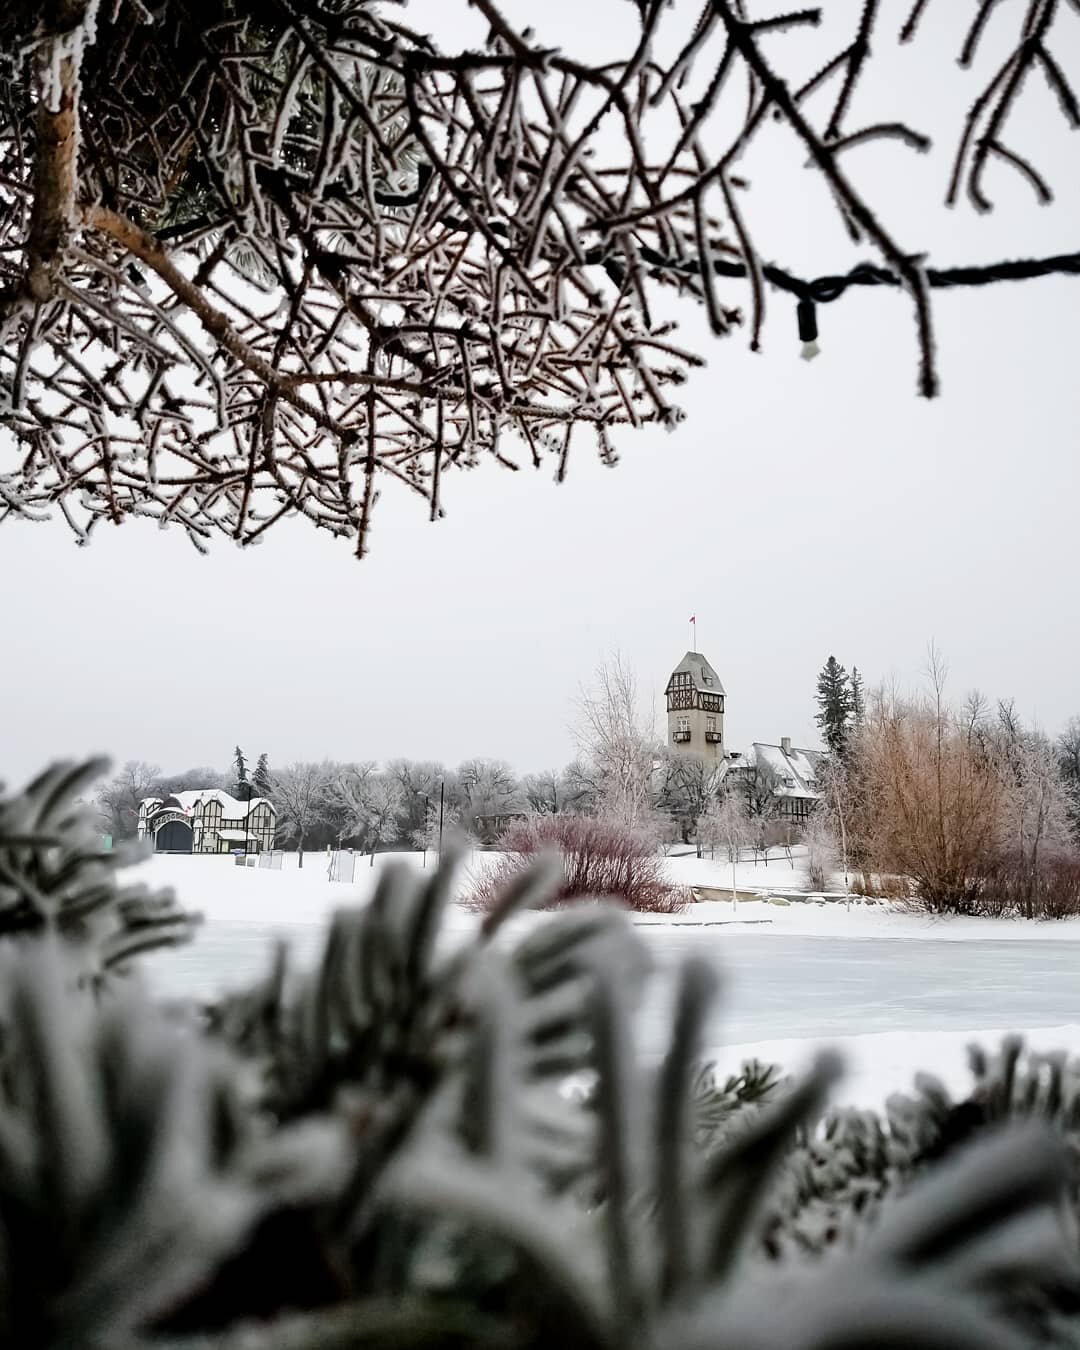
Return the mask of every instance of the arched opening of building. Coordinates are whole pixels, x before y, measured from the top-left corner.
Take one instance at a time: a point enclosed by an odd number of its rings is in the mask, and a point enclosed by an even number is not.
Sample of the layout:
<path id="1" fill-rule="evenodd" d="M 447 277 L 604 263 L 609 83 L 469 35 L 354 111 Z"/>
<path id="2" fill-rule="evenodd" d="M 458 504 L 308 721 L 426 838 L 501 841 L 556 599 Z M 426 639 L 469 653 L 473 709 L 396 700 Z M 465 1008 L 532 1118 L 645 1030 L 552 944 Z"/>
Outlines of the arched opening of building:
<path id="1" fill-rule="evenodd" d="M 159 828 L 155 836 L 155 851 L 175 853 L 189 853 L 193 851 L 193 832 L 191 826 L 181 821 L 170 821 Z"/>

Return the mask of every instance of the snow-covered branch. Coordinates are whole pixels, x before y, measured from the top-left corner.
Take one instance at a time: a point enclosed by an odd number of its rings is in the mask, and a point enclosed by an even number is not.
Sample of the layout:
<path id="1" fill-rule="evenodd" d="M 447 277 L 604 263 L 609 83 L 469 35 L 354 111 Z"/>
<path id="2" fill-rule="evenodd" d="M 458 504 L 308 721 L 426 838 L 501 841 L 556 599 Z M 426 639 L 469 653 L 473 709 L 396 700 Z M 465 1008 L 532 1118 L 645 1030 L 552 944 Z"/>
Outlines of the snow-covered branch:
<path id="1" fill-rule="evenodd" d="M 214 20 L 189 0 L 165 0 L 152 13 L 136 0 L 48 0 L 42 11 L 20 2 L 0 17 L 0 520 L 59 508 L 84 542 L 99 521 L 146 517 L 181 526 L 201 549 L 217 531 L 248 545 L 294 513 L 368 551 L 373 510 L 387 487 L 418 495 L 433 520 L 461 472 L 488 458 L 510 468 L 549 461 L 561 480 L 585 439 L 611 464 L 620 427 L 674 426 L 681 417 L 674 392 L 701 357 L 677 343 L 661 306 L 668 296 L 702 304 L 717 337 L 737 330 L 747 283 L 757 346 L 770 286 L 798 304 L 801 325 L 852 285 L 905 286 L 915 302 L 924 394 L 937 389 L 928 294 L 935 288 L 1080 271 L 1078 256 L 939 270 L 920 260 L 921 240 L 900 242 L 847 173 L 853 146 L 927 148 L 928 138 L 891 110 L 868 126 L 853 120 L 882 24 L 877 2 L 863 4 L 852 38 L 808 81 L 787 72 L 821 15 L 810 8 L 750 22 L 740 6 L 719 0 L 700 21 L 679 6 L 641 5 L 642 29 L 620 60 L 593 65 L 519 30 L 492 0 L 479 6 L 490 32 L 481 46 L 443 49 L 370 3 L 244 5 Z M 774 115 L 788 126 L 828 186 L 846 225 L 882 256 L 843 275 L 803 279 L 760 258 L 743 206 L 739 162 Z M 1030 70 L 1043 72 L 1069 124 L 1080 122 L 1066 51 L 1076 6 L 1039 0 L 1008 67 L 976 105 L 958 155 L 977 206 L 988 163 L 1007 162 L 1048 198 L 1047 182 L 1004 137 Z M 833 81 L 839 88 L 820 115 L 814 94 Z M 974 62 L 978 33 L 963 54 Z"/>

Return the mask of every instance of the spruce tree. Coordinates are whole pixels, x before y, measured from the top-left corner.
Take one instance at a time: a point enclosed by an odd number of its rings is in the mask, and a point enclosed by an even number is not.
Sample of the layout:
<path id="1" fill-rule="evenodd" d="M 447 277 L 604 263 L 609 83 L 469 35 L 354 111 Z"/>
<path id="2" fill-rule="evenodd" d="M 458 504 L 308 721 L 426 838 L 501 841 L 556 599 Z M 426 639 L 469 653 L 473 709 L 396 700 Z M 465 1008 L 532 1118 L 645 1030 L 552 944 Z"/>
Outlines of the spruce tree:
<path id="1" fill-rule="evenodd" d="M 235 776 L 234 783 L 236 797 L 243 802 L 249 800 L 253 794 L 252 785 L 248 778 L 247 769 L 247 762 L 241 748 L 237 745 L 234 752 L 234 772 Z"/>
<path id="2" fill-rule="evenodd" d="M 853 724 L 856 729 L 862 725 L 865 712 L 865 699 L 863 687 L 863 679 L 857 668 L 853 666 L 850 679 L 851 705 Z"/>
<path id="3" fill-rule="evenodd" d="M 259 756 L 252 780 L 255 794 L 261 797 L 269 797 L 272 793 L 271 780 L 267 754 L 263 752 Z"/>
<path id="4" fill-rule="evenodd" d="M 817 701 L 820 710 L 815 719 L 821 731 L 829 752 L 842 756 L 846 749 L 853 710 L 852 688 L 846 669 L 837 662 L 835 657 L 831 655 L 817 678 Z"/>

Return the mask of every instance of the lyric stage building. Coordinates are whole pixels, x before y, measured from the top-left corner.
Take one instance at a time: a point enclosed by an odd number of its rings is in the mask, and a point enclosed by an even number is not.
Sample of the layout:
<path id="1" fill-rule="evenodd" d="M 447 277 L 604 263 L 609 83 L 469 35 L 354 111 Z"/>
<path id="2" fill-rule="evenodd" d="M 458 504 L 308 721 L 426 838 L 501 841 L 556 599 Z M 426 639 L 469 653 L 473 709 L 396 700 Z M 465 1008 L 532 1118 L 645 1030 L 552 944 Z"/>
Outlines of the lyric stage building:
<path id="1" fill-rule="evenodd" d="M 256 797 L 242 802 L 221 789 L 183 791 L 164 799 L 149 797 L 139 804 L 138 837 L 152 839 L 156 852 L 215 854 L 235 852 L 258 853 L 272 849 L 276 827 L 276 810 L 268 799 Z"/>

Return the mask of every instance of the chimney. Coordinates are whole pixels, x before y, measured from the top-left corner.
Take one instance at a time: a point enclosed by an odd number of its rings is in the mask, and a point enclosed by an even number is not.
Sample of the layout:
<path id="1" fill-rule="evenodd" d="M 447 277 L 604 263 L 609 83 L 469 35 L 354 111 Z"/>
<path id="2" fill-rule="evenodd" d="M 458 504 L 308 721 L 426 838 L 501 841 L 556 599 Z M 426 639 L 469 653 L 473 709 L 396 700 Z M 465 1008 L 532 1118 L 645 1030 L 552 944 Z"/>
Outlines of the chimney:
<path id="1" fill-rule="evenodd" d="M 781 737 L 781 747 L 782 753 L 786 756 L 790 756 L 791 752 L 791 741 L 790 737 Z"/>

